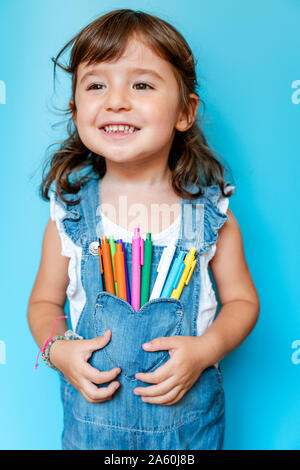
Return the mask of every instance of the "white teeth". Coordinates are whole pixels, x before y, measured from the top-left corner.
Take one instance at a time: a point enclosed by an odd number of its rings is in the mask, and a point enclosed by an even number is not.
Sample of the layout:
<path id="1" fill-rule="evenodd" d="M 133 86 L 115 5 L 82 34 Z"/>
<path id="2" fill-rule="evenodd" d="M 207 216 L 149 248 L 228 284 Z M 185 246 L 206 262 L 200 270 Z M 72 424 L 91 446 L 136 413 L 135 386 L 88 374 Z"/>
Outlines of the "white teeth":
<path id="1" fill-rule="evenodd" d="M 119 132 L 128 133 L 132 133 L 136 130 L 134 127 L 125 125 L 114 125 L 110 126 L 106 126 L 104 127 L 105 131 L 109 133 L 112 132 Z"/>

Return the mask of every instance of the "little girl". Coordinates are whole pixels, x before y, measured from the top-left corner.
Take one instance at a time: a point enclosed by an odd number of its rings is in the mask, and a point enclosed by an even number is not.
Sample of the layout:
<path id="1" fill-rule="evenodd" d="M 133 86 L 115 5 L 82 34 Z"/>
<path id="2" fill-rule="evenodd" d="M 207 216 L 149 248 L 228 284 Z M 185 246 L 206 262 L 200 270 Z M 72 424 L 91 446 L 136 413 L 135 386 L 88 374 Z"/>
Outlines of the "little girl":
<path id="1" fill-rule="evenodd" d="M 63 449 L 102 449 L 178 450 L 222 449 L 224 434 L 224 395 L 219 361 L 242 343 L 256 323 L 259 312 L 259 299 L 246 263 L 239 225 L 227 205 L 235 187 L 224 180 L 224 168 L 210 149 L 196 119 L 200 99 L 195 90 L 197 85 L 193 54 L 181 34 L 172 26 L 161 19 L 139 11 L 123 9 L 110 12 L 89 24 L 64 47 L 52 61 L 72 76 L 72 96 L 69 102 L 70 121 L 68 137 L 51 157 L 50 168 L 44 177 L 41 187 L 42 196 L 50 201 L 51 215 L 44 234 L 41 262 L 28 305 L 28 317 L 30 328 L 47 364 L 59 371 L 64 414 Z M 164 247 L 176 243 L 174 258 L 181 252 L 195 248 L 196 266 L 180 298 L 162 297 L 147 301 L 140 309 L 134 310 L 129 302 L 102 289 L 98 247 L 98 240 L 106 235 L 123 240 L 129 274 L 132 267 L 132 236 L 134 227 L 139 227 L 142 235 L 151 232 L 153 245 L 150 284 L 151 293 Z M 208 270 L 210 266 L 222 305 L 217 318 L 213 321 L 217 305 Z M 62 65 L 57 59 L 72 45 L 69 65 Z M 64 309 L 67 297 L 69 301 L 72 332 L 68 330 Z"/>

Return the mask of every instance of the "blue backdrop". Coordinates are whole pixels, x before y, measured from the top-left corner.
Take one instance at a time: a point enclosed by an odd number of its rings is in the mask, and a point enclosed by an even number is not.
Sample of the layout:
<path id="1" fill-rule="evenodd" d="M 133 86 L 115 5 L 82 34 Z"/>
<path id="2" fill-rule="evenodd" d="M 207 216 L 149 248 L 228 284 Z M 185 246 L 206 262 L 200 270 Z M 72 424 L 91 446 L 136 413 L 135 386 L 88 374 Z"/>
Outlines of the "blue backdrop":
<path id="1" fill-rule="evenodd" d="M 49 215 L 49 204 L 38 198 L 38 188 L 41 178 L 41 166 L 48 145 L 58 140 L 63 128 L 52 129 L 51 125 L 61 118 L 51 113 L 51 105 L 67 106 L 70 82 L 60 74 L 57 93 L 53 95 L 52 64 L 50 60 L 71 37 L 90 21 L 112 9 L 127 8 L 140 9 L 159 16 L 170 22 L 182 32 L 199 61 L 197 68 L 203 98 L 207 106 L 204 130 L 212 147 L 220 153 L 231 167 L 237 189 L 229 204 L 241 227 L 246 257 L 261 300 L 261 315 L 255 330 L 241 346 L 222 361 L 226 399 L 227 426 L 224 449 L 300 449 L 300 408 L 299 404 L 300 374 L 300 321 L 298 301 L 299 263 L 299 134 L 300 100 L 299 36 L 300 2 L 296 0 L 229 0 L 143 1 L 53 0 L 47 3 L 36 0 L 0 0 L 0 57 L 1 207 L 1 281 L 2 301 L 0 331 L 0 449 L 59 449 L 62 426 L 62 410 L 56 373 L 41 364 L 36 373 L 34 365 L 38 349 L 30 334 L 26 317 L 27 304 L 40 261 L 42 237 Z"/>

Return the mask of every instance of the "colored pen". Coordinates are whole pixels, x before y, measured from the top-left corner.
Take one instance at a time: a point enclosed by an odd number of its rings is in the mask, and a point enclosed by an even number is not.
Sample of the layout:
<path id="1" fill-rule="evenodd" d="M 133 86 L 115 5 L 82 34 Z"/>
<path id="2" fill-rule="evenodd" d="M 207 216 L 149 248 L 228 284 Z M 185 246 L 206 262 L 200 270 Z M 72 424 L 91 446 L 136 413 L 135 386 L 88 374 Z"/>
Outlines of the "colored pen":
<path id="1" fill-rule="evenodd" d="M 173 290 L 171 296 L 169 297 L 179 299 L 184 285 L 188 285 L 192 274 L 196 265 L 197 261 L 197 260 L 194 259 L 195 257 L 196 248 L 193 247 L 186 256 L 184 261 L 185 267 L 180 279 L 177 287 Z"/>
<path id="2" fill-rule="evenodd" d="M 118 289 L 118 297 L 120 297 L 126 301 L 127 301 L 126 286 L 125 276 L 125 272 L 124 255 L 121 244 L 117 243 L 116 246 L 116 251 L 114 255 L 115 276 Z"/>
<path id="3" fill-rule="evenodd" d="M 170 297 L 170 296 L 172 292 L 177 286 L 179 282 L 181 276 L 185 267 L 184 263 L 183 262 L 187 252 L 183 251 L 182 250 L 176 258 L 170 270 L 160 297 Z"/>
<path id="4" fill-rule="evenodd" d="M 102 237 L 102 246 L 101 244 L 102 257 L 104 273 L 105 281 L 106 291 L 112 293 L 110 294 L 116 295 L 115 293 L 115 289 L 112 264 L 111 256 L 110 245 L 107 240 L 107 236 L 103 236 L 105 237 Z"/>
<path id="5" fill-rule="evenodd" d="M 109 242 L 110 246 L 111 254 L 112 263 L 113 273 L 115 285 L 115 289 L 116 295 L 118 295 L 117 290 L 117 284 L 115 274 L 114 257 L 115 251 L 116 253 L 116 248 L 115 241 L 113 236 L 110 236 L 109 238 Z"/>
<path id="6" fill-rule="evenodd" d="M 169 246 L 164 248 L 157 270 L 158 274 L 154 285 L 151 293 L 150 300 L 154 299 L 159 298 L 165 282 L 171 263 L 176 249 L 176 245 L 171 243 Z"/>
<path id="7" fill-rule="evenodd" d="M 151 270 L 152 252 L 152 248 L 151 233 L 146 233 L 146 239 L 144 242 L 144 263 L 142 267 L 141 276 L 141 292 L 140 305 L 141 307 L 147 302 L 149 298 L 150 280 Z"/>
<path id="8" fill-rule="evenodd" d="M 99 256 L 100 270 L 100 291 L 101 291 L 105 290 L 103 284 L 103 276 L 104 272 L 103 267 L 102 258 L 101 241 L 99 237 L 98 239 L 98 252 Z"/>
<path id="9" fill-rule="evenodd" d="M 139 227 L 134 229 L 134 234 L 132 238 L 132 262 L 131 285 L 131 304 L 134 310 L 139 310 L 140 306 L 140 285 L 141 271 L 141 267 L 144 263 L 144 240 L 140 236 L 140 231 Z"/>
<path id="10" fill-rule="evenodd" d="M 123 243 L 121 239 L 120 239 L 116 241 L 118 242 L 117 243 L 121 244 L 123 253 L 124 255 L 125 274 L 126 290 L 127 302 L 129 303 L 131 302 L 130 293 L 130 286 L 128 274 L 127 260 L 125 246 L 124 248 Z"/>

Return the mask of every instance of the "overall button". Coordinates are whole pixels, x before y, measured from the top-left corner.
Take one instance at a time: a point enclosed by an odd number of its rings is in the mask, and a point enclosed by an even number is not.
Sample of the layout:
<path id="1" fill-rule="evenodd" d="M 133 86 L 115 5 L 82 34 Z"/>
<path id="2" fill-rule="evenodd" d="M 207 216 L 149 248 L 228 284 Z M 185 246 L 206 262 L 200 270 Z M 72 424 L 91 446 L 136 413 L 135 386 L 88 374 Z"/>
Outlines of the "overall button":
<path id="1" fill-rule="evenodd" d="M 95 242 L 91 242 L 89 246 L 89 252 L 93 255 L 98 255 L 98 248 L 99 244 L 98 241 L 93 241 Z"/>

